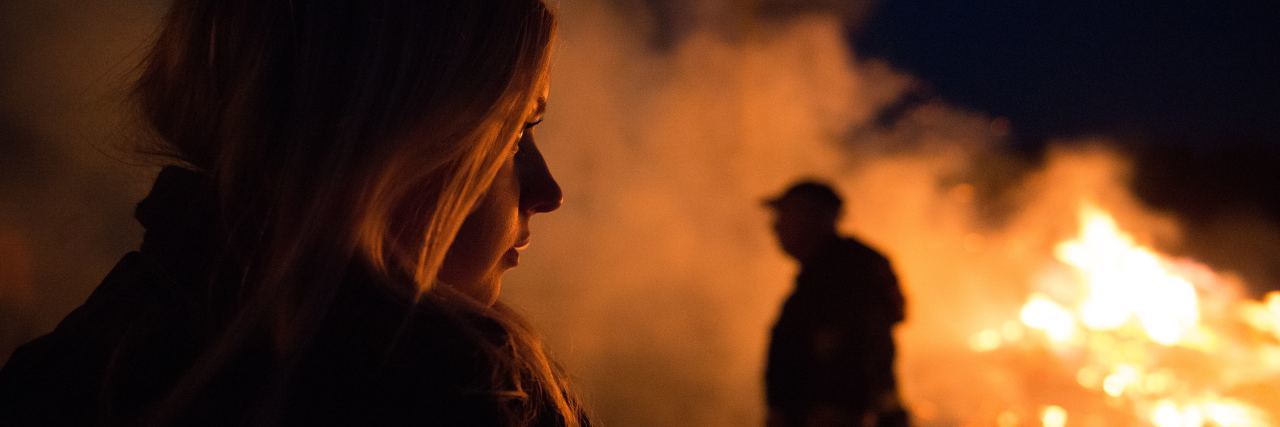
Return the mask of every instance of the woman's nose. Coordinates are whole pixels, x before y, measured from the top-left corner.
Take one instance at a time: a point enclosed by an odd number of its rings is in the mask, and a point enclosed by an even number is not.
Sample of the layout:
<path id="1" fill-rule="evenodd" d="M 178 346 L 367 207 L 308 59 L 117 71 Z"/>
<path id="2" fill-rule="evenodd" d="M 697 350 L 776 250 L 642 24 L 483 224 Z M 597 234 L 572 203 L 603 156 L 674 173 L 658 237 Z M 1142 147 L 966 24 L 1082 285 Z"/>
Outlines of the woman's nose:
<path id="1" fill-rule="evenodd" d="M 524 145 L 516 155 L 517 166 L 519 174 L 521 190 L 520 197 L 521 210 L 530 214 L 550 212 L 559 208 L 563 201 L 563 196 L 560 186 L 552 175 L 543 157 L 533 140 L 532 136 L 526 136 L 526 140 L 520 142 Z"/>

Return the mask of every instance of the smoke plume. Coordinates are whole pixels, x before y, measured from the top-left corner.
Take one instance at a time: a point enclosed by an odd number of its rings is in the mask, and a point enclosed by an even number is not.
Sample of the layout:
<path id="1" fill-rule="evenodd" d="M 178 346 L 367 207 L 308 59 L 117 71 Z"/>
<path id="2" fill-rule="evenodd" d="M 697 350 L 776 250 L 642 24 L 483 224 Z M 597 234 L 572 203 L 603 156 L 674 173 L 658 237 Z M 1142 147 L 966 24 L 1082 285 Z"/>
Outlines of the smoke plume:
<path id="1" fill-rule="evenodd" d="M 1106 207 L 1124 227 L 1154 245 L 1178 249 L 1182 238 L 1172 217 L 1148 209 L 1129 192 L 1130 164 L 1101 138 L 1061 142 L 1036 163 L 1002 153 L 1010 127 L 1006 120 L 932 101 L 904 103 L 919 82 L 886 64 L 856 57 L 844 42 L 845 23 L 837 13 L 797 13 L 783 19 L 679 20 L 675 31 L 662 20 L 623 20 L 616 5 L 565 4 L 561 47 L 555 64 L 550 114 L 539 135 L 542 147 L 567 193 L 563 209 L 535 220 L 535 249 L 507 281 L 506 298 L 530 313 L 577 381 L 600 420 L 612 425 L 760 425 L 764 412 L 762 373 L 768 332 L 796 271 L 769 235 L 768 216 L 758 203 L 800 177 L 822 177 L 838 185 L 849 205 L 841 228 L 882 249 L 895 264 L 908 299 L 908 322 L 897 331 L 903 397 L 924 425 L 989 424 L 1009 408 L 1029 406 L 1073 384 L 1034 384 L 1021 374 L 972 354 L 966 342 L 975 331 L 1017 318 L 1017 310 L 1050 265 L 1053 245 L 1076 231 L 1076 213 L 1086 201 Z"/>

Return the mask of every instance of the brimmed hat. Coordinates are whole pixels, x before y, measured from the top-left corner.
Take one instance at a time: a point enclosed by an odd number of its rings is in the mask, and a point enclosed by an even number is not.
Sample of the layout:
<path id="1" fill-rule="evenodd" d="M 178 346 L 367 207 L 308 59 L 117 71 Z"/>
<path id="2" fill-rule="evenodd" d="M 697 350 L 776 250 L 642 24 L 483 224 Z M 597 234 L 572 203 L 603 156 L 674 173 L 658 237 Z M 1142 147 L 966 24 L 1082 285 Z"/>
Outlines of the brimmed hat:
<path id="1" fill-rule="evenodd" d="M 830 185 L 814 180 L 805 180 L 793 184 L 779 196 L 765 199 L 762 204 L 772 209 L 778 209 L 785 206 L 793 206 L 797 204 L 802 204 L 808 207 L 828 210 L 833 213 L 837 213 L 841 210 L 843 203 L 842 199 Z"/>

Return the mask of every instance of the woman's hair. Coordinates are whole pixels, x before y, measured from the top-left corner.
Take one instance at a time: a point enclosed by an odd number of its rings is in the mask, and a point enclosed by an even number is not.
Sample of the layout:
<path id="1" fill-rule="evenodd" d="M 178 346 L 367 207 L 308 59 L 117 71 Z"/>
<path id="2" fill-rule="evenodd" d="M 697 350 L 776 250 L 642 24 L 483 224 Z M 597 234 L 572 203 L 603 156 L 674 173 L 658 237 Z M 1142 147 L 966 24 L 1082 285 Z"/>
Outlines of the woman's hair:
<path id="1" fill-rule="evenodd" d="M 216 190 L 228 256 L 239 269 L 243 300 L 221 339 L 178 385 L 176 396 L 189 395 L 206 383 L 246 335 L 266 325 L 278 359 L 284 360 L 304 346 L 333 300 L 345 271 L 356 262 L 367 266 L 387 289 L 414 304 L 433 304 L 503 325 L 507 343 L 487 349 L 494 360 L 494 390 L 528 401 L 514 416 L 525 417 L 542 404 L 556 409 L 569 425 L 577 425 L 577 407 L 536 338 L 507 307 L 477 304 L 436 279 L 446 253 L 462 223 L 489 186 L 524 125 L 525 116 L 546 83 L 555 18 L 541 0 L 468 0 L 446 1 L 394 0 L 308 1 L 275 0 L 175 0 L 137 84 L 135 93 L 143 113 L 155 129 L 166 153 L 211 177 Z"/>

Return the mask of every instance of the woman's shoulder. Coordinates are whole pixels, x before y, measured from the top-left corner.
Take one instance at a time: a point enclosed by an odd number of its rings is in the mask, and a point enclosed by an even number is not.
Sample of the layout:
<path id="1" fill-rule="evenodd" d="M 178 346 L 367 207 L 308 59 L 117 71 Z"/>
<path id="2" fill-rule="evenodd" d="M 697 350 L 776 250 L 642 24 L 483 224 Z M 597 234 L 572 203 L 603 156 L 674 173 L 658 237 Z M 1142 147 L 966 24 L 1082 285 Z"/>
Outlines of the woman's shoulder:
<path id="1" fill-rule="evenodd" d="M 188 308 L 174 289 L 174 284 L 154 260 L 142 253 L 132 252 L 123 257 L 82 305 L 65 317 L 53 331 L 18 348 L 0 373 L 0 400 L 22 407 L 24 412 L 4 414 L 20 420 L 28 416 L 34 419 L 55 420 L 92 415 L 91 409 L 101 404 L 101 391 L 109 380 L 119 385 L 129 381 L 126 375 L 116 375 L 123 364 L 133 370 L 145 370 L 145 382 L 158 383 L 160 377 L 172 376 L 163 368 L 185 365 L 185 359 L 191 356 L 197 339 L 186 320 Z M 137 354 L 150 354 L 150 362 L 141 365 L 122 362 Z M 113 400 L 128 398 L 129 390 L 114 386 L 119 392 L 112 396 Z"/>
<path id="2" fill-rule="evenodd" d="M 504 424 L 497 418 L 505 399 L 493 387 L 496 369 L 492 348 L 494 337 L 475 333 L 483 329 L 467 323 L 479 320 L 461 317 L 433 304 L 409 305 L 389 297 L 358 281 L 344 287 L 290 381 L 296 416 L 306 418 L 317 416 L 366 424 L 393 423 L 428 420 L 448 426 L 449 420 L 468 425 Z"/>

